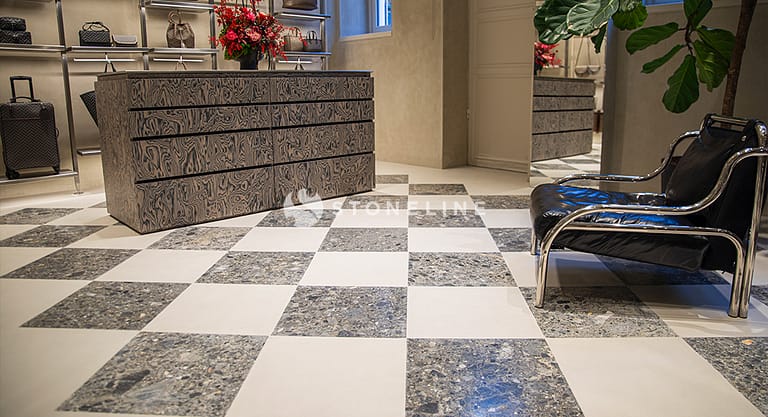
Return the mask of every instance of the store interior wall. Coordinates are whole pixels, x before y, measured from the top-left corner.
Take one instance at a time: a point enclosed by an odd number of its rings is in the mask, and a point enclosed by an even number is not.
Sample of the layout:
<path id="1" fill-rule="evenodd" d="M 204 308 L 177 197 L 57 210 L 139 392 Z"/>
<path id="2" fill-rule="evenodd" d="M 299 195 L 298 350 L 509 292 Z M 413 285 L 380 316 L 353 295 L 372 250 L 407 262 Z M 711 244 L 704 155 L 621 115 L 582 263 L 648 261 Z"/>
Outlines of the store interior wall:
<path id="1" fill-rule="evenodd" d="M 467 35 L 466 2 L 459 0 L 392 0 L 392 33 L 336 40 L 332 50 L 331 69 L 371 70 L 375 81 L 376 125 L 376 151 L 378 159 L 388 161 L 438 168 L 466 165 L 467 56 L 468 44 Z M 340 17 L 337 21 L 344 21 L 342 2 L 351 0 L 339 0 L 329 12 Z M 336 33 L 344 33 L 337 28 Z"/>
<path id="2" fill-rule="evenodd" d="M 612 29 L 609 33 L 605 101 L 605 129 L 603 135 L 602 171 L 607 173 L 646 174 L 659 165 L 672 140 L 686 131 L 697 129 L 706 113 L 721 111 L 725 82 L 713 92 L 708 92 L 704 86 L 700 87 L 700 99 L 682 114 L 673 114 L 664 109 L 661 99 L 667 87 L 667 80 L 673 73 L 682 58 L 682 52 L 668 64 L 651 74 L 640 73 L 643 64 L 666 53 L 679 39 L 665 41 L 629 56 L 624 47 L 628 33 Z M 768 120 L 768 107 L 765 102 L 768 89 L 768 78 L 765 71 L 768 59 L 768 2 L 760 0 L 754 15 L 742 64 L 736 100 L 735 116 Z M 728 29 L 735 33 L 740 8 L 738 1 L 718 1 L 703 22 L 707 26 Z M 673 20 L 683 24 L 682 4 L 651 6 L 646 26 L 663 24 Z M 612 185 L 606 188 L 613 189 L 659 192 L 661 182 L 655 181 L 646 185 Z"/>

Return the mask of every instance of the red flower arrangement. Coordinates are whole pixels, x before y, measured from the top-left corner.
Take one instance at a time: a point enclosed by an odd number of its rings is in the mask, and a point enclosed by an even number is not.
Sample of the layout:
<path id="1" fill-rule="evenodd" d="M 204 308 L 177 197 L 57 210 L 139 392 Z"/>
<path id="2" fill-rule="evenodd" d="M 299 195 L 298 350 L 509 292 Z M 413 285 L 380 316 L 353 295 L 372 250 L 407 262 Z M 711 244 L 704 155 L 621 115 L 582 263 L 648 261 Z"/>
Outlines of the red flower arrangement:
<path id="1" fill-rule="evenodd" d="M 558 44 L 547 45 L 537 41 L 534 44 L 534 72 L 538 73 L 542 68 L 552 66 L 560 65 L 563 62 L 554 54 L 558 51 L 553 51 L 554 48 L 558 46 Z"/>
<path id="2" fill-rule="evenodd" d="M 246 6 L 244 0 L 242 5 L 228 5 L 226 0 L 220 0 L 220 5 L 214 6 L 214 10 L 217 17 L 217 21 L 221 27 L 219 35 L 214 39 L 217 45 L 221 45 L 224 51 L 225 59 L 237 59 L 255 52 L 263 55 L 267 54 L 272 57 L 280 56 L 285 57 L 283 50 L 284 42 L 281 35 L 284 29 L 283 25 L 271 15 L 258 10 L 256 6 L 261 0 L 249 0 L 250 7 Z"/>

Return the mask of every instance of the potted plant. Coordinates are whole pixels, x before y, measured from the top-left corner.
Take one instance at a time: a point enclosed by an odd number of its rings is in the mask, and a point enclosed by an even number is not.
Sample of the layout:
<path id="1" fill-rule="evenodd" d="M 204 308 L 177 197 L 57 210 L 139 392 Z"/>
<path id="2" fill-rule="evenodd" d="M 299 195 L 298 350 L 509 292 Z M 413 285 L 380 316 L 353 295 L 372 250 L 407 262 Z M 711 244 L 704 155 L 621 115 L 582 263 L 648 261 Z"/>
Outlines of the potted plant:
<path id="1" fill-rule="evenodd" d="M 226 0 L 220 0 L 220 5 L 213 6 L 217 17 L 217 21 L 221 28 L 218 36 L 213 40 L 222 47 L 225 59 L 236 60 L 240 61 L 240 69 L 258 69 L 258 62 L 266 55 L 274 58 L 278 56 L 285 57 L 283 50 L 284 42 L 282 35 L 284 28 L 282 24 L 273 16 L 258 10 L 257 5 L 261 0 L 249 0 L 249 6 L 245 5 L 245 0 L 239 5 L 229 5 Z"/>

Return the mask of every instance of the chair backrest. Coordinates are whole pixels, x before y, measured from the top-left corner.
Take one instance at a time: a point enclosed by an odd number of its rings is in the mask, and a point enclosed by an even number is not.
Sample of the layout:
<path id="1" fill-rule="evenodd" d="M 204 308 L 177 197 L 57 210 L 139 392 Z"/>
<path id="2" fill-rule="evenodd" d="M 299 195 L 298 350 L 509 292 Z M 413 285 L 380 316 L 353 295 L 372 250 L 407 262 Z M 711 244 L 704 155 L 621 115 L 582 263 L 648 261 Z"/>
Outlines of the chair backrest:
<path id="1" fill-rule="evenodd" d="M 757 133 L 756 127 L 759 121 L 753 120 L 747 121 L 742 125 L 722 125 L 714 120 L 712 115 L 707 115 L 701 127 L 700 134 L 687 149 L 675 168 L 665 190 L 668 199 L 671 203 L 683 205 L 695 203 L 708 195 L 715 185 L 727 160 L 733 155 L 743 149 L 764 145 Z M 738 164 L 731 175 L 723 193 L 714 203 L 692 218 L 701 226 L 720 228 L 730 230 L 740 237 L 746 237 L 751 221 L 755 195 L 754 191 L 758 165 L 756 158 L 751 158 Z M 709 255 L 705 257 L 705 269 L 713 269 L 732 270 L 735 254 L 730 244 L 721 239 L 713 239 Z"/>

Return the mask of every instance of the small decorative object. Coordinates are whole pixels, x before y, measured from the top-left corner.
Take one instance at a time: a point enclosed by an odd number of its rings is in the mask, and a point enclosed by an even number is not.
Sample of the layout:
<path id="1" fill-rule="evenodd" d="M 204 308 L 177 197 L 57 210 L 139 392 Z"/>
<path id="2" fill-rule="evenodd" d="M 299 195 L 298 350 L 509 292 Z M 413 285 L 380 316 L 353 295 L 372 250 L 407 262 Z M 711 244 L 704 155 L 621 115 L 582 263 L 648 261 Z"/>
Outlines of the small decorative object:
<path id="1" fill-rule="evenodd" d="M 306 39 L 304 45 L 304 52 L 319 52 L 323 51 L 321 39 L 317 39 L 317 33 L 314 31 L 309 31 Z"/>
<path id="2" fill-rule="evenodd" d="M 113 42 L 115 47 L 135 47 L 138 45 L 137 36 L 135 35 L 113 35 Z"/>
<path id="3" fill-rule="evenodd" d="M 112 41 L 109 28 L 101 22 L 97 21 L 87 22 L 83 24 L 79 33 L 80 46 L 109 47 L 112 45 Z"/>
<path id="4" fill-rule="evenodd" d="M 241 5 L 228 5 L 226 0 L 221 0 L 219 5 L 214 8 L 221 29 L 218 36 L 214 41 L 223 48 L 225 59 L 236 60 L 240 61 L 240 69 L 258 69 L 258 61 L 266 55 L 274 58 L 278 56 L 285 58 L 284 52 L 283 25 L 272 15 L 259 11 L 256 6 L 259 0 L 249 0 L 250 7 L 246 6 L 244 0 Z"/>
<path id="5" fill-rule="evenodd" d="M 283 36 L 284 44 L 284 51 L 303 51 L 306 43 L 298 27 L 290 27 L 285 30 L 289 33 Z"/>
<path id="6" fill-rule="evenodd" d="M 166 33 L 167 44 L 169 48 L 195 48 L 195 36 L 190 23 L 182 21 L 181 12 L 177 10 L 169 12 L 168 19 L 169 24 Z"/>
<path id="7" fill-rule="evenodd" d="M 283 8 L 303 10 L 314 10 L 318 8 L 318 0 L 283 0 L 282 5 Z"/>
<path id="8" fill-rule="evenodd" d="M 558 46 L 558 44 L 547 45 L 537 41 L 534 44 L 534 75 L 539 75 L 542 68 L 560 65 L 562 61 L 555 55 L 557 51 L 553 51 L 554 48 Z"/>

